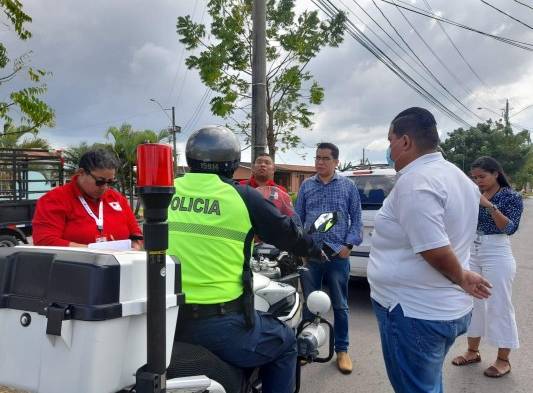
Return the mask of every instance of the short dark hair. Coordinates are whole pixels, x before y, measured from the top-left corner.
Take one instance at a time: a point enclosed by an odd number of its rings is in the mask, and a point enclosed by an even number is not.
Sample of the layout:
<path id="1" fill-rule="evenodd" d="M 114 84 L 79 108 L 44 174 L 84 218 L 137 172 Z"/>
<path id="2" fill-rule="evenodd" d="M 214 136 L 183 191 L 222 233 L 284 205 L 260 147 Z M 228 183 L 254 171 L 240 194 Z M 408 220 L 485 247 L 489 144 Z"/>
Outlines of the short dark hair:
<path id="1" fill-rule="evenodd" d="M 255 162 L 258 158 L 263 157 L 268 157 L 272 159 L 272 157 L 267 153 L 259 153 L 256 157 L 254 161 Z"/>
<path id="2" fill-rule="evenodd" d="M 414 141 L 417 147 L 422 151 L 431 150 L 435 150 L 439 144 L 439 137 L 434 116 L 426 109 L 418 107 L 412 107 L 399 113 L 391 122 L 392 132 L 398 136 L 409 135 Z"/>
<path id="3" fill-rule="evenodd" d="M 327 142 L 322 142 L 317 144 L 317 150 L 320 149 L 329 149 L 331 152 L 333 159 L 338 159 L 339 155 L 339 150 L 337 146 L 335 144 Z"/>
<path id="4" fill-rule="evenodd" d="M 112 169 L 116 170 L 119 166 L 118 160 L 114 154 L 106 150 L 102 149 L 96 149 L 94 150 L 90 150 L 83 154 L 80 160 L 79 164 L 79 168 L 81 168 L 88 172 L 95 170 L 102 169 Z"/>
<path id="5" fill-rule="evenodd" d="M 471 169 L 475 169 L 477 168 L 482 170 L 493 174 L 496 173 L 498 174 L 497 179 L 498 182 L 501 187 L 511 187 L 506 175 L 505 174 L 503 168 L 499 162 L 495 159 L 491 157 L 487 156 L 482 156 L 475 160 L 471 165 Z"/>

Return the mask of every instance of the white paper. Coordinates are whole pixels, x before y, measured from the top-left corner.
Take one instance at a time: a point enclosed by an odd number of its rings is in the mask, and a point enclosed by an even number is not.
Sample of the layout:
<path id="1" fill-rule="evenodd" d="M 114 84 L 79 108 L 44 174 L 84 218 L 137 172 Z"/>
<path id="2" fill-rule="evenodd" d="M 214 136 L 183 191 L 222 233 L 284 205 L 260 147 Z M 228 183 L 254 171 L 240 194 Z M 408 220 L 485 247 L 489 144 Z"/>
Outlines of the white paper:
<path id="1" fill-rule="evenodd" d="M 124 240 L 117 240 L 113 241 L 97 242 L 88 244 L 88 249 L 107 250 L 113 250 L 117 251 L 132 250 L 132 244 L 130 239 L 126 239 Z"/>

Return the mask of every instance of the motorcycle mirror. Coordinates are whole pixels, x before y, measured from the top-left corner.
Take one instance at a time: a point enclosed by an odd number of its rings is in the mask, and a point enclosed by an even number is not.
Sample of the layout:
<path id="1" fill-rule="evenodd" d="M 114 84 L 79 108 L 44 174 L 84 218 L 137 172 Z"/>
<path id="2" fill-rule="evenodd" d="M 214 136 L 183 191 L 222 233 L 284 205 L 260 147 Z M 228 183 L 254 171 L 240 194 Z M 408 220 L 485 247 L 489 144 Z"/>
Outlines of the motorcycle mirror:
<path id="1" fill-rule="evenodd" d="M 327 212 L 321 214 L 315 221 L 311 227 L 308 233 L 318 232 L 323 233 L 327 232 L 337 223 L 338 217 L 337 212 Z"/>
<path id="2" fill-rule="evenodd" d="M 309 294 L 306 302 L 309 310 L 312 314 L 318 316 L 322 316 L 326 314 L 329 310 L 331 306 L 331 301 L 329 297 L 325 292 L 321 291 L 314 291 Z"/>

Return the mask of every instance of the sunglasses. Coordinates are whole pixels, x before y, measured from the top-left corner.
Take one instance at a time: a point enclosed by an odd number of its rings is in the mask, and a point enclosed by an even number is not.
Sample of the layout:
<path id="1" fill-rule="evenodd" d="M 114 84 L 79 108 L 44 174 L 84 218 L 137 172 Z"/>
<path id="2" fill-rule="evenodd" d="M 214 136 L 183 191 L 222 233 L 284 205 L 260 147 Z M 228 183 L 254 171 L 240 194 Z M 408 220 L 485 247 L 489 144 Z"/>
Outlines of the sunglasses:
<path id="1" fill-rule="evenodd" d="M 111 186 L 112 186 L 116 183 L 116 179 L 104 179 L 95 177 L 90 171 L 86 171 L 95 181 L 95 185 L 99 187 L 106 185 Z"/>

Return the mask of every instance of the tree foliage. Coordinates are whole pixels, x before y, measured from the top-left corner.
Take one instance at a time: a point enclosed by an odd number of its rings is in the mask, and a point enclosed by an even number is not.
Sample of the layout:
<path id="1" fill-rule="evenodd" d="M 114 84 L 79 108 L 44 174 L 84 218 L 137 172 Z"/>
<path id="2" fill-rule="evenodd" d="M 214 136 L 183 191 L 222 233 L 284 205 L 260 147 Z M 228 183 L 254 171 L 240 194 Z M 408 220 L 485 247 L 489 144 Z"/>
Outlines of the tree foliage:
<path id="1" fill-rule="evenodd" d="M 530 190 L 530 188 L 533 184 L 533 148 L 531 148 L 528 153 L 525 159 L 525 163 L 521 169 L 516 175 L 514 179 L 518 185 L 522 188 Z"/>
<path id="2" fill-rule="evenodd" d="M 0 102 L 0 118 L 4 123 L 4 135 L 10 129 L 15 122 L 13 118 L 13 113 L 20 113 L 20 127 L 19 132 L 33 131 L 44 125 L 51 127 L 54 123 L 54 112 L 39 96 L 45 93 L 47 88 L 42 79 L 47 75 L 46 71 L 28 66 L 32 51 L 23 54 L 11 60 L 6 47 L 1 41 L 0 43 L 0 72 L 4 71 L 4 75 L 0 75 L 0 88 L 4 90 L 2 96 L 8 98 Z M 22 3 L 17 0 L 0 0 L 0 7 L 10 24 L 14 28 L 14 32 L 20 40 L 28 40 L 31 36 L 31 32 L 25 27 L 33 20 L 24 12 Z M 7 84 L 19 75 L 27 80 L 27 86 L 19 90 L 15 90 L 10 92 L 6 91 Z M 6 68 L 11 64 L 10 70 Z"/>
<path id="3" fill-rule="evenodd" d="M 529 131 L 525 130 L 515 133 L 504 125 L 501 121 L 494 122 L 490 120 L 485 123 L 478 123 L 477 125 L 466 130 L 462 128 L 457 129 L 450 133 L 448 138 L 440 145 L 447 159 L 455 164 L 464 171 L 468 172 L 473 161 L 482 156 L 490 156 L 498 160 L 502 165 L 506 173 L 515 181 L 517 176 L 522 170 L 531 151 L 531 143 Z"/>
<path id="4" fill-rule="evenodd" d="M 10 148 L 27 149 L 36 148 L 49 150 L 50 146 L 49 142 L 45 139 L 37 137 L 37 131 L 35 130 L 31 131 L 25 126 L 16 127 L 11 124 L 7 127 L 4 135 L 0 136 L 0 148 Z"/>
<path id="5" fill-rule="evenodd" d="M 324 100 L 324 90 L 306 68 L 310 61 L 326 46 L 338 46 L 343 39 L 345 15 L 340 13 L 330 20 L 321 21 L 316 11 L 305 11 L 298 15 L 294 12 L 295 0 L 266 0 L 266 44 L 267 70 L 266 81 L 267 141 L 270 155 L 274 158 L 276 149 L 285 150 L 299 145 L 300 137 L 294 132 L 299 128 L 309 128 L 313 125 L 310 105 L 319 105 Z M 202 82 L 217 94 L 210 102 L 212 113 L 230 121 L 229 127 L 245 135 L 248 141 L 251 136 L 251 119 L 252 31 L 252 0 L 209 0 L 207 8 L 212 20 L 209 33 L 205 24 L 193 22 L 190 16 L 179 17 L 177 23 L 179 39 L 192 54 L 185 60 L 188 68 L 198 70 Z"/>

